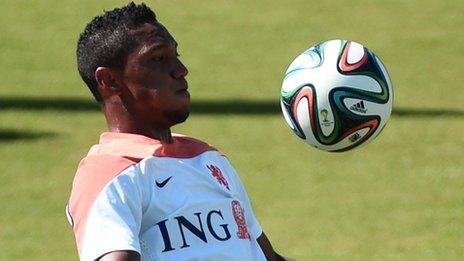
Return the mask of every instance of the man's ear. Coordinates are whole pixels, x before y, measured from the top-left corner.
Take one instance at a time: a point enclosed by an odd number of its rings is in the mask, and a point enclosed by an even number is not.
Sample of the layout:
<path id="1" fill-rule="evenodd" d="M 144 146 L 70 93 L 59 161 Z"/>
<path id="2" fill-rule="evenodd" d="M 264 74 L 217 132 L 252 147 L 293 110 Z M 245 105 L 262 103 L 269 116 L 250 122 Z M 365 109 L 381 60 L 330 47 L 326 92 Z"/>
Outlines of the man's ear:
<path id="1" fill-rule="evenodd" d="M 108 96 L 120 93 L 121 92 L 120 87 L 120 85 L 117 80 L 116 76 L 116 72 L 110 68 L 106 67 L 98 67 L 95 71 L 95 78 L 99 86 L 100 91 L 103 97 L 104 96 Z"/>

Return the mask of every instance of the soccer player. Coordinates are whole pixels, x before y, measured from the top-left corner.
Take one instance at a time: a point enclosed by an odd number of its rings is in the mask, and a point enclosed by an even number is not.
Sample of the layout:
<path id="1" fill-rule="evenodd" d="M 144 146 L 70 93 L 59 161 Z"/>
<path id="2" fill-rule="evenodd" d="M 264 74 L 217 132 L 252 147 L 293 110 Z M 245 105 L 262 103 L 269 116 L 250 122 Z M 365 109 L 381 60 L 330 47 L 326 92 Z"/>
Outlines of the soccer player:
<path id="1" fill-rule="evenodd" d="M 178 58 L 177 42 L 165 27 L 157 21 L 154 12 L 145 5 L 131 3 L 126 6 L 112 10 L 94 18 L 86 27 L 79 39 L 77 49 L 77 60 L 79 73 L 97 100 L 106 119 L 109 131 L 102 134 L 99 143 L 93 146 L 80 163 L 73 182 L 72 190 L 67 209 L 68 218 L 73 228 L 79 254 L 81 260 L 286 260 L 275 252 L 255 217 L 245 190 L 238 175 L 226 157 L 209 145 L 189 137 L 171 133 L 170 127 L 186 120 L 189 114 L 190 95 L 185 77 L 188 71 Z"/>

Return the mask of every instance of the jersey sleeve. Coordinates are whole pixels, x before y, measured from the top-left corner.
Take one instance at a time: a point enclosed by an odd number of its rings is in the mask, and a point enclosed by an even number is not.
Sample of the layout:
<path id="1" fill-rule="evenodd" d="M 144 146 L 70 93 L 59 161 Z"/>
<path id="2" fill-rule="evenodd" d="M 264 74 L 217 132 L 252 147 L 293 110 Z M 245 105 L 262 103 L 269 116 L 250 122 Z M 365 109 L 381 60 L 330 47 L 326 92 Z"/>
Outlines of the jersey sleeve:
<path id="1" fill-rule="evenodd" d="M 85 230 L 82 241 L 81 260 L 94 260 L 103 255 L 110 252 L 120 250 L 133 250 L 141 254 L 139 238 L 142 216 L 142 209 L 141 194 L 131 176 L 132 168 L 117 177 L 108 184 L 101 192 L 96 199 L 89 213 Z"/>
<path id="2" fill-rule="evenodd" d="M 79 252 L 80 260 L 94 260 L 110 252 L 120 250 L 131 250 L 140 253 L 139 235 L 142 213 L 142 191 L 138 177 L 138 169 L 132 161 L 123 158 L 107 157 L 86 158 L 81 164 L 76 175 L 68 207 L 68 213 L 74 231 Z"/>

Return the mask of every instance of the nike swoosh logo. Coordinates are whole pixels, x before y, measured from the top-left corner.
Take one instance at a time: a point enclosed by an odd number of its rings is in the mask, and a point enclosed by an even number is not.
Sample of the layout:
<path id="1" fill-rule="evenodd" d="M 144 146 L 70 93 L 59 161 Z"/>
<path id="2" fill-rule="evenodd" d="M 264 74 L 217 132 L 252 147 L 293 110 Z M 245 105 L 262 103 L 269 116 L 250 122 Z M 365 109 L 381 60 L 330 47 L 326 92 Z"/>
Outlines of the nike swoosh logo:
<path id="1" fill-rule="evenodd" d="M 164 187 L 167 183 L 172 177 L 172 176 L 168 178 L 161 182 L 155 181 L 156 185 L 160 188 Z"/>

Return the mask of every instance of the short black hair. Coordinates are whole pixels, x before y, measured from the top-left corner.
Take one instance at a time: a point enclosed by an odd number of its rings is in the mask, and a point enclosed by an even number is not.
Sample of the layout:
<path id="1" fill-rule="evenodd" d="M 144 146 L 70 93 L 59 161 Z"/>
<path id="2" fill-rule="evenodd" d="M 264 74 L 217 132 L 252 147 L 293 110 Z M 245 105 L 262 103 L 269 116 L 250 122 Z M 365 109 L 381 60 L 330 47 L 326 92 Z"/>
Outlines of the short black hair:
<path id="1" fill-rule="evenodd" d="M 83 80 L 89 88 L 97 101 L 101 104 L 102 98 L 98 89 L 98 84 L 95 78 L 95 71 L 98 67 L 103 66 L 123 69 L 126 62 L 127 57 L 134 49 L 137 45 L 136 40 L 129 34 L 129 30 L 137 28 L 145 23 L 149 23 L 153 24 L 157 22 L 155 13 L 143 3 L 138 5 L 132 2 L 121 8 L 117 8 L 110 11 L 106 11 L 101 15 L 94 17 L 92 21 L 86 25 L 85 29 L 80 35 L 77 45 L 77 64 L 79 73 Z"/>

